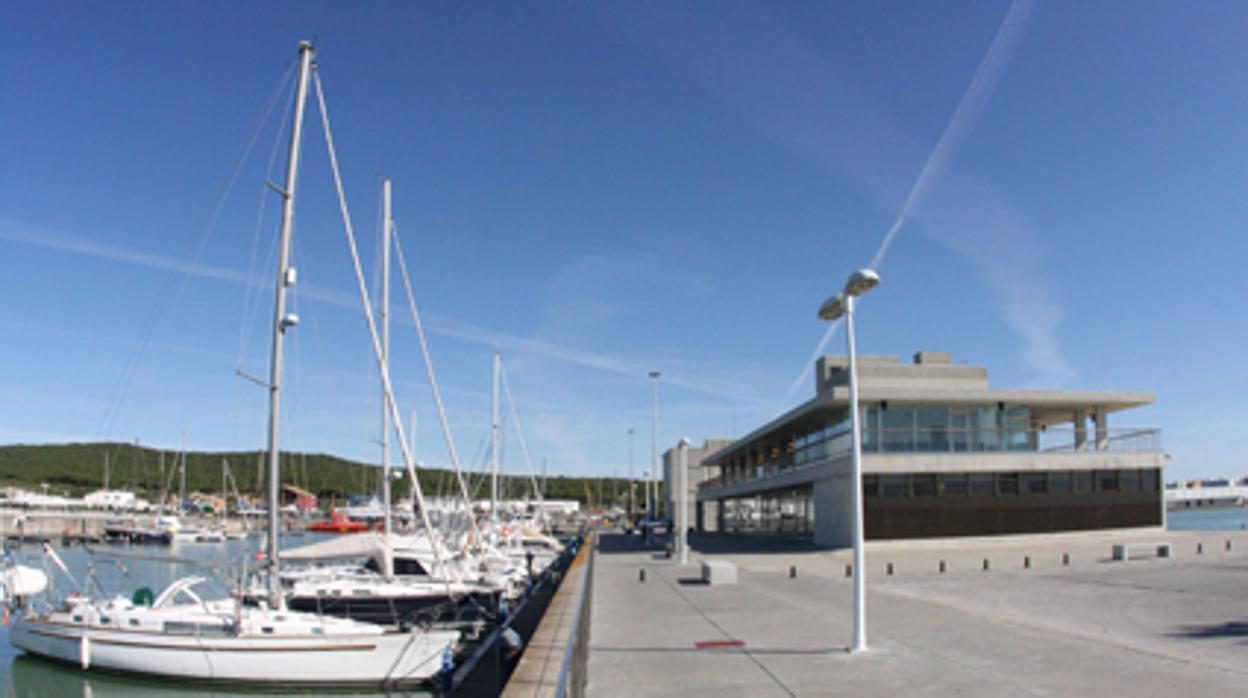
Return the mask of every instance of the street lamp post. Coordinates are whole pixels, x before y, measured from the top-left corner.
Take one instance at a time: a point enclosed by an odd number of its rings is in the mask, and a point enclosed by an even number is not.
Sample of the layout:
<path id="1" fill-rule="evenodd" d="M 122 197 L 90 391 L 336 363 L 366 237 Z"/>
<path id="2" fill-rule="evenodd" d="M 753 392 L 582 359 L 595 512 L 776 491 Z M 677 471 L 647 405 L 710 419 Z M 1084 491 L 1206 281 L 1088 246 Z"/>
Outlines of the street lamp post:
<path id="1" fill-rule="evenodd" d="M 653 485 L 654 492 L 653 497 L 650 501 L 653 508 L 648 512 L 651 518 L 657 517 L 659 491 L 657 485 L 658 471 L 658 458 L 657 435 L 658 413 L 658 380 L 661 375 L 659 371 L 650 371 L 648 375 L 652 382 L 652 437 L 651 482 L 647 485 Z"/>
<path id="2" fill-rule="evenodd" d="M 650 475 L 650 470 L 644 469 L 642 473 L 645 492 L 645 507 L 643 510 L 643 519 L 648 519 L 651 505 L 651 499 L 650 501 L 651 492 L 649 487 Z"/>
<path id="3" fill-rule="evenodd" d="M 628 431 L 628 512 L 630 526 L 635 520 L 635 488 L 634 465 L 634 436 L 635 430 L 631 428 Z"/>
<path id="4" fill-rule="evenodd" d="M 846 317 L 849 382 L 849 409 L 851 417 L 852 463 L 851 483 L 853 555 L 854 626 L 850 653 L 867 650 L 866 627 L 864 548 L 864 523 L 862 481 L 861 425 L 859 412 L 854 321 L 854 299 L 879 285 L 879 275 L 872 269 L 862 269 L 855 272 L 846 283 L 843 291 L 826 301 L 819 310 L 819 317 L 826 321 L 834 321 L 842 316 Z"/>
<path id="5" fill-rule="evenodd" d="M 678 523 L 676 542 L 679 547 L 680 561 L 682 565 L 688 564 L 688 542 L 687 538 L 688 524 L 688 491 L 687 484 L 688 450 L 690 443 L 689 438 L 682 438 L 679 443 L 679 498 L 678 509 L 676 513 L 676 519 Z"/>

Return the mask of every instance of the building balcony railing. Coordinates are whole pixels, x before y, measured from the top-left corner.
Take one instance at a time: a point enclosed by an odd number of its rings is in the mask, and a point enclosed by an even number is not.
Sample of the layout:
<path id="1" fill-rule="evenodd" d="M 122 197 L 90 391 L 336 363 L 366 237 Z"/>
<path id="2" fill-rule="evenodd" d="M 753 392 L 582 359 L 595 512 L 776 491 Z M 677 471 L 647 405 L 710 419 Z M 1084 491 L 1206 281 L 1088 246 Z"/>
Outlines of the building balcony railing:
<path id="1" fill-rule="evenodd" d="M 1071 428 L 1021 429 L 951 429 L 940 427 L 924 429 L 863 429 L 863 455 L 916 453 L 929 454 L 951 453 L 960 454 L 1033 453 L 1145 453 L 1162 451 L 1161 430 L 1154 428 L 1083 430 Z M 723 475 L 700 483 L 699 490 L 705 491 L 745 481 L 763 479 L 791 470 L 802 469 L 847 456 L 852 448 L 850 431 L 844 430 L 817 442 L 808 443 L 792 452 L 745 465 L 721 466 Z"/>

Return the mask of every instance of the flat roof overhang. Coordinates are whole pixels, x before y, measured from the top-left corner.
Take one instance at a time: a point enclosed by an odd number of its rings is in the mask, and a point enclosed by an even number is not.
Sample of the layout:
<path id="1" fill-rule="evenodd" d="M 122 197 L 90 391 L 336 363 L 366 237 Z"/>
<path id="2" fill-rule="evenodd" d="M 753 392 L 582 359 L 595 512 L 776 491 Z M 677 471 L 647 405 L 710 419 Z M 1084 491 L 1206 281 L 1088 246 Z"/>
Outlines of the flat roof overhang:
<path id="1" fill-rule="evenodd" d="M 900 404 L 975 405 L 999 403 L 1032 408 L 1038 426 L 1049 426 L 1071 421 L 1075 412 L 1099 407 L 1110 413 L 1150 404 L 1156 400 L 1153 393 L 1117 391 L 1081 391 L 1014 389 L 968 389 L 948 390 L 936 389 L 922 390 L 864 386 L 859 389 L 859 404 L 878 403 L 884 401 Z M 817 427 L 830 411 L 847 408 L 849 400 L 848 386 L 835 386 L 827 394 L 810 400 L 786 412 L 726 447 L 706 457 L 702 463 L 710 465 L 721 465 L 723 461 L 767 440 Z"/>

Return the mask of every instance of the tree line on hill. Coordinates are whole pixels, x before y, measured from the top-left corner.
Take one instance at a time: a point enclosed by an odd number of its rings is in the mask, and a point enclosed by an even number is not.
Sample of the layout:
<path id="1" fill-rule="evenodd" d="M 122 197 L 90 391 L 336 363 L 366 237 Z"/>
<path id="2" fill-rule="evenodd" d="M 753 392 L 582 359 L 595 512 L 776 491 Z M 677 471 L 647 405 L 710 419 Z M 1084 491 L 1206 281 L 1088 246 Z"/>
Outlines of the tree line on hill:
<path id="1" fill-rule="evenodd" d="M 204 452 L 177 452 L 115 442 L 42 445 L 0 445 L 0 486 L 39 491 L 46 485 L 48 493 L 76 497 L 103 488 L 107 461 L 108 488 L 128 490 L 155 503 L 164 491 L 176 498 L 181 486 L 181 463 L 185 457 L 185 487 L 187 492 L 221 493 L 223 469 L 232 477 L 226 492 L 263 497 L 267 479 L 267 453 L 262 451 Z M 381 491 L 381 468 L 327 454 L 290 452 L 282 454 L 281 483 L 311 491 L 326 506 L 345 502 L 350 495 L 372 495 Z M 544 496 L 548 499 L 577 500 L 581 505 L 608 508 L 615 503 L 626 504 L 627 479 L 553 476 L 546 479 Z M 425 496 L 451 496 L 458 493 L 458 485 L 451 470 L 422 468 L 417 473 Z M 530 477 L 500 476 L 500 497 L 517 499 L 533 495 Z M 481 473 L 466 473 L 470 494 L 477 499 L 489 497 L 489 485 Z M 405 476 L 392 487 L 395 499 L 410 495 L 409 481 Z M 644 500 L 644 486 L 637 484 L 638 502 Z"/>

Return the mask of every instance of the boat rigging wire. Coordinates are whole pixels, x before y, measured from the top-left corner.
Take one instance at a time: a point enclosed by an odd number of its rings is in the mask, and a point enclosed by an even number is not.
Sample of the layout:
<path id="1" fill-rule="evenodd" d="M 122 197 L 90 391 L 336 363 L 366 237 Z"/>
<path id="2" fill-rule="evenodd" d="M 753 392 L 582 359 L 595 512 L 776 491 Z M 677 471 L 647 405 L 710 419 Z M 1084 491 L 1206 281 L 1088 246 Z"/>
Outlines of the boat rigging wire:
<path id="1" fill-rule="evenodd" d="M 244 145 L 233 170 L 196 246 L 182 271 L 165 282 L 132 350 L 118 382 L 110 395 L 99 428 L 99 436 L 104 437 L 110 433 L 115 424 L 126 396 L 157 327 L 170 315 L 180 299 L 191 277 L 191 268 L 198 262 L 214 233 L 226 202 L 230 197 L 263 127 L 270 115 L 284 84 L 293 70 L 295 64 L 293 60 L 287 71 L 256 120 L 250 133 L 244 140 Z M 114 450 L 119 455 L 121 447 L 119 443 Z"/>
<path id="2" fill-rule="evenodd" d="M 313 69 L 312 76 L 321 117 L 324 137 L 338 200 L 344 231 L 346 236 L 370 338 L 381 377 L 384 394 L 398 438 L 398 442 L 412 485 L 413 494 L 420 509 L 420 516 L 450 595 L 451 571 L 440 543 L 435 537 L 435 531 L 429 519 L 428 510 L 405 433 L 389 373 L 381 346 L 372 306 L 367 294 L 367 290 L 336 154 L 323 90 L 318 71 Z"/>

